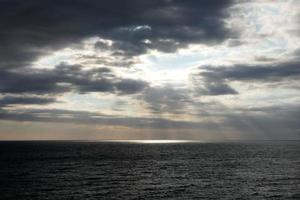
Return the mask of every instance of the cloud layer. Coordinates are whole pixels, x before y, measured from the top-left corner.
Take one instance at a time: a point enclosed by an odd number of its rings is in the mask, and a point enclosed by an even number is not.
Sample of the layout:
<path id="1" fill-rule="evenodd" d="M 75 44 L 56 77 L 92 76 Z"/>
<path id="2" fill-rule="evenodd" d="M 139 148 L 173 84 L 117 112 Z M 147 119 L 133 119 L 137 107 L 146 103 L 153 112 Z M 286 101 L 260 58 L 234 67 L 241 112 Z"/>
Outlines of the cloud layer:
<path id="1" fill-rule="evenodd" d="M 191 43 L 200 42 L 207 43 L 221 41 L 228 37 L 229 30 L 225 29 L 222 18 L 226 15 L 225 10 L 230 5 L 230 1 L 191 1 L 184 3 L 181 1 L 165 1 L 155 0 L 150 2 L 143 0 L 131 0 L 122 2 L 115 0 L 109 0 L 99 1 L 95 0 L 87 1 L 74 0 L 76 1 L 30 0 L 25 2 L 20 0 L 5 0 L 1 2 L 0 22 L 1 26 L 0 39 L 1 46 L 0 50 L 1 68 L 14 68 L 27 66 L 38 57 L 43 55 L 50 51 L 56 50 L 89 37 L 98 36 L 115 41 L 112 48 L 121 54 L 134 55 L 145 53 L 147 49 L 156 49 L 160 50 L 173 51 L 177 48 Z M 106 47 L 98 43 L 97 47 Z M 145 42 L 146 39 L 152 42 L 150 43 Z"/>
<path id="2" fill-rule="evenodd" d="M 300 139 L 300 128 L 298 124 L 300 95 L 299 90 L 300 67 L 299 58 L 299 27 L 300 5 L 298 1 L 280 2 L 265 1 L 199 0 L 182 1 L 178 0 L 129 0 L 125 1 L 113 0 L 92 0 L 88 1 L 74 0 L 1 0 L 0 6 L 0 123 L 6 121 L 13 123 L 7 129 L 17 131 L 15 127 L 24 126 L 23 122 L 28 123 L 54 123 L 61 127 L 87 125 L 96 132 L 103 126 L 111 130 L 128 129 L 138 132 L 151 131 L 161 131 L 156 139 L 168 137 L 164 134 L 170 130 L 175 134 L 173 138 L 184 138 L 185 134 L 198 139 L 202 136 L 212 134 L 213 138 L 224 139 L 228 138 L 265 139 Z M 120 137 L 125 139 L 131 135 L 128 131 L 124 136 L 120 130 Z M 6 130 L 0 128 L 0 140 Z"/>

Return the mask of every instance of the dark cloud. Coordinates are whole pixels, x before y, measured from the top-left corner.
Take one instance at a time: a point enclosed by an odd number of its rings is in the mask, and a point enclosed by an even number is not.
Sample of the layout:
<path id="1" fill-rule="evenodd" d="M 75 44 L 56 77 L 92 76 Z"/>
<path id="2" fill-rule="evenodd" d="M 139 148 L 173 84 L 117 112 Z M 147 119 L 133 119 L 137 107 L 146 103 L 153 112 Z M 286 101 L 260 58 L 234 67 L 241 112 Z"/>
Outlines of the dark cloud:
<path id="1" fill-rule="evenodd" d="M 155 0 L 151 1 L 141 0 L 130 0 L 126 1 L 112 0 L 104 0 L 100 1 L 96 0 L 85 1 L 77 0 L 30 0 L 26 1 L 18 0 L 2 0 L 0 8 L 0 68 L 10 68 L 27 66 L 38 57 L 47 53 L 64 47 L 75 42 L 79 42 L 83 39 L 94 36 L 98 36 L 115 41 L 113 48 L 132 55 L 144 53 L 149 48 L 170 51 L 171 47 L 175 49 L 190 43 L 212 43 L 222 41 L 230 36 L 230 31 L 225 28 L 223 19 L 227 16 L 226 9 L 231 5 L 231 1 L 227 0 L 220 1 L 216 0 L 210 0 L 200 1 L 192 0 L 187 2 L 176 0 L 169 1 Z M 166 49 L 162 44 L 167 40 L 172 42 Z M 98 43 L 96 47 L 106 48 L 107 46 Z M 151 41 L 151 46 L 144 43 L 145 39 Z"/>
<path id="2" fill-rule="evenodd" d="M 124 79 L 116 83 L 115 84 L 116 88 L 122 93 L 125 94 L 131 94 L 139 92 L 143 90 L 144 90 L 144 88 L 148 86 L 148 83 L 144 81 L 140 80 L 126 79 Z"/>
<path id="3" fill-rule="evenodd" d="M 218 82 L 207 82 L 205 85 L 205 89 L 203 90 L 197 91 L 201 93 L 199 94 L 212 96 L 221 95 L 234 95 L 239 93 L 228 85 L 224 83 Z"/>
<path id="4" fill-rule="evenodd" d="M 82 65 L 68 65 L 63 63 L 52 69 L 35 69 L 23 70 L 22 72 L 4 71 L 0 71 L 0 92 L 3 93 L 11 93 L 16 94 L 20 93 L 39 94 L 50 94 L 61 93 L 73 90 L 83 93 L 90 92 L 101 92 L 118 93 L 133 94 L 141 91 L 148 85 L 145 81 L 139 80 L 117 78 L 109 68 L 97 68 L 89 70 L 84 70 Z"/>
<path id="5" fill-rule="evenodd" d="M 97 41 L 94 45 L 95 48 L 97 49 L 106 50 L 110 50 L 111 48 L 109 44 L 105 42 L 101 41 Z"/>
<path id="6" fill-rule="evenodd" d="M 201 76 L 208 77 L 212 79 L 230 80 L 233 81 L 235 80 L 240 81 L 247 80 L 270 81 L 279 81 L 283 79 L 294 79 L 300 76 L 300 71 L 300 67 L 299 69 L 300 63 L 298 62 L 289 62 L 285 63 L 279 63 L 268 65 L 235 65 L 231 67 L 199 67 L 200 70 L 206 70 L 199 73 Z"/>
<path id="7" fill-rule="evenodd" d="M 230 86 L 228 84 L 225 80 L 222 79 L 204 75 L 202 74 L 206 72 L 199 72 L 201 73 L 191 75 L 191 81 L 193 86 L 194 92 L 195 90 L 196 95 L 203 96 L 209 96 L 228 95 L 234 95 L 239 93 Z"/>
<path id="8" fill-rule="evenodd" d="M 291 61 L 291 62 L 271 64 L 267 65 L 236 65 L 227 67 L 221 66 L 203 66 L 198 68 L 199 72 L 193 73 L 191 77 L 192 82 L 195 89 L 199 95 L 216 95 L 235 94 L 239 93 L 228 85 L 232 81 L 244 81 L 273 82 L 277 84 L 284 80 L 297 80 L 300 75 L 300 63 Z"/>
<path id="9" fill-rule="evenodd" d="M 192 43 L 209 43 L 221 42 L 230 36 L 230 31 L 225 28 L 223 19 L 229 14 L 225 11 L 231 4 L 230 0 L 218 1 L 194 1 L 184 2 L 175 0 L 169 1 L 153 0 L 155 1 L 137 0 L 120 1 L 116 0 L 91 1 L 69 0 L 31 0 L 27 1 L 15 0 L 1 0 L 0 5 L 0 93 L 9 93 L 56 94 L 76 90 L 82 93 L 89 92 L 109 92 L 123 94 L 131 94 L 142 91 L 148 84 L 141 80 L 134 80 L 118 78 L 107 68 L 97 69 L 107 71 L 83 70 L 81 66 L 65 66 L 61 65 L 52 70 L 41 70 L 30 68 L 31 63 L 39 57 L 91 37 L 96 36 L 106 39 L 112 40 L 112 44 L 99 41 L 95 44 L 96 49 L 109 50 L 116 59 L 111 60 L 95 58 L 95 63 L 111 66 L 131 66 L 135 61 L 126 58 L 145 53 L 150 49 L 156 49 L 161 51 L 172 52 L 179 48 Z"/>
<path id="10" fill-rule="evenodd" d="M 52 103 L 56 102 L 55 98 L 36 97 L 32 97 L 22 96 L 20 97 L 16 96 L 7 96 L 0 98 L 0 107 L 3 107 L 9 105 L 16 105 L 14 104 L 21 105 L 32 104 L 43 105 Z"/>
<path id="11" fill-rule="evenodd" d="M 197 95 L 211 96 L 226 95 L 233 95 L 238 94 L 238 92 L 223 81 L 218 79 L 214 79 L 207 77 L 205 77 L 201 79 L 193 79 L 194 88 Z"/>
<path id="12" fill-rule="evenodd" d="M 46 73 L 49 71 L 39 70 L 33 70 L 29 72 L 24 73 L 20 72 L 0 71 L 0 93 L 12 93 L 16 94 L 21 93 L 26 93 L 43 94 L 60 93 L 65 92 L 70 90 L 70 88 L 64 85 L 59 85 L 57 76 L 51 73 Z"/>
<path id="13" fill-rule="evenodd" d="M 151 112 L 156 114 L 165 113 L 172 113 L 174 114 L 185 113 L 187 112 L 186 108 L 187 104 L 191 102 L 191 100 L 188 94 L 188 90 L 182 89 L 174 88 L 170 86 L 166 86 L 164 87 L 150 87 L 144 90 L 143 94 L 142 95 L 142 100 L 146 102 L 148 107 L 151 111 Z"/>

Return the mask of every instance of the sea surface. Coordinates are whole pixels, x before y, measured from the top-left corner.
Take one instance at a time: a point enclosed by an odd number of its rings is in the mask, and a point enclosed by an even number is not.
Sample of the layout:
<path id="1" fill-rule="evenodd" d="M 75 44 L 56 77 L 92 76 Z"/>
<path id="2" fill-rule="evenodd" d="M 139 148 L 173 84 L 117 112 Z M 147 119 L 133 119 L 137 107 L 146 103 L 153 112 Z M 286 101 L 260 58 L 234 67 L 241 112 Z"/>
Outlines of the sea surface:
<path id="1" fill-rule="evenodd" d="M 300 142 L 279 141 L 249 142 L 203 143 L 158 143 L 104 142 L 30 141 L 6 142 L 0 142 L 0 199 L 6 200 L 13 199 L 40 200 L 86 199 L 191 199 L 300 199 Z"/>

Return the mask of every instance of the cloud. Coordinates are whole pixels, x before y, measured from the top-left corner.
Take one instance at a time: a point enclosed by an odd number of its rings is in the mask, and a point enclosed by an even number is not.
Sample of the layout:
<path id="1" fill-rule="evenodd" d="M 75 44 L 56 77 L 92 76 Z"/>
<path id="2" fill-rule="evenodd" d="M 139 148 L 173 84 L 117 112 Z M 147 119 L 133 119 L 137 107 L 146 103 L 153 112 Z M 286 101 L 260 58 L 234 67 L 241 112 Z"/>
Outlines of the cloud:
<path id="1" fill-rule="evenodd" d="M 133 94 L 139 92 L 140 92 L 145 89 L 148 85 L 148 83 L 144 81 L 140 80 L 126 79 L 124 79 L 120 81 L 115 83 L 115 87 L 123 94 Z"/>
<path id="2" fill-rule="evenodd" d="M 153 49 L 164 50 L 164 47 L 160 46 L 160 41 L 170 40 L 179 43 L 173 48 L 192 43 L 210 43 L 222 41 L 230 36 L 230 31 L 225 27 L 223 19 L 227 16 L 226 9 L 231 6 L 231 1 L 227 0 L 221 1 L 191 1 L 187 2 L 175 1 L 164 1 L 156 0 L 152 1 L 140 0 L 133 0 L 125 1 L 111 0 L 99 1 L 95 0 L 85 1 L 75 0 L 69 1 L 47 0 L 43 1 L 35 0 L 24 1 L 20 0 L 1 0 L 0 17 L 0 41 L 1 45 L 0 50 L 0 68 L 14 68 L 27 66 L 38 57 L 90 37 L 97 36 L 114 41 L 113 47 L 116 51 L 120 50 L 131 55 L 144 53 L 149 48 Z M 150 40 L 152 45 L 145 45 L 144 39 Z M 97 46 L 103 48 L 104 46 L 99 44 Z"/>
<path id="3" fill-rule="evenodd" d="M 115 126 L 128 127 L 142 129 L 160 129 L 158 130 L 178 129 L 179 133 L 183 134 L 180 138 L 184 138 L 184 131 L 189 130 L 193 130 L 195 134 L 194 137 L 198 139 L 197 134 L 201 134 L 202 131 L 215 134 L 216 138 L 222 138 L 222 134 L 233 133 L 239 138 L 256 139 L 271 139 L 294 138 L 299 138 L 300 136 L 298 119 L 300 115 L 300 111 L 298 106 L 281 109 L 277 107 L 264 107 L 249 109 L 240 109 L 227 112 L 224 109 L 217 120 L 187 121 L 166 119 L 158 117 L 155 118 L 151 117 L 146 118 L 140 117 L 134 117 L 107 115 L 95 112 L 52 109 L 30 109 L 8 110 L 1 110 L 0 115 L 1 120 L 23 121 L 44 122 L 66 123 L 85 124 L 96 124 L 102 126 Z"/>
<path id="4" fill-rule="evenodd" d="M 72 0 L 1 0 L 0 12 L 0 119 L 18 121 L 70 123 L 105 126 L 120 126 L 137 128 L 170 129 L 179 129 L 184 133 L 185 129 L 193 129 L 193 133 L 208 132 L 213 129 L 216 133 L 231 132 L 269 134 L 292 132 L 298 134 L 300 129 L 297 123 L 299 112 L 298 106 L 291 107 L 288 103 L 298 101 L 299 60 L 299 47 L 296 36 L 299 31 L 298 8 L 294 2 L 268 2 L 258 3 L 254 1 L 242 3 L 232 0 L 191 0 L 187 1 L 173 0 L 130 0 L 124 1 L 114 0 L 90 1 Z M 287 110 L 276 108 L 277 97 Z M 50 105 L 55 109 L 47 109 L 49 104 L 56 103 L 58 99 L 65 99 L 61 104 Z M 78 107 L 87 111 L 71 110 Z M 99 113 L 97 109 L 111 115 Z M 279 86 L 276 91 L 270 88 Z M 261 90 L 257 93 L 256 86 Z"/>
<path id="5" fill-rule="evenodd" d="M 32 70 L 32 72 L 25 72 L 25 73 L 5 71 L 0 71 L 0 93 L 10 93 L 17 94 L 22 93 L 45 94 L 59 93 L 66 92 L 70 90 L 70 88 L 64 85 L 59 85 L 57 81 L 58 77 L 50 72 L 48 75 L 47 71 L 39 70 Z"/>
<path id="6" fill-rule="evenodd" d="M 189 95 L 187 90 L 178 88 L 174 88 L 170 86 L 165 86 L 163 87 L 150 87 L 144 90 L 142 97 L 141 95 L 142 100 L 146 102 L 147 106 L 151 111 L 153 113 L 159 114 L 162 113 L 173 113 L 181 114 L 185 112 L 187 112 L 186 107 L 187 103 L 191 102 L 191 99 Z"/>
<path id="7" fill-rule="evenodd" d="M 255 59 L 256 61 L 261 62 L 272 62 L 276 61 L 276 59 L 271 57 L 263 56 L 256 56 Z"/>
<path id="8" fill-rule="evenodd" d="M 191 125 L 199 128 L 204 124 L 198 123 L 171 120 L 160 118 L 145 118 L 141 117 L 137 118 L 134 117 L 106 115 L 100 113 L 84 111 L 75 111 L 56 109 L 22 109 L 17 111 L 11 110 L 2 110 L 0 113 L 0 119 L 4 120 L 23 121 L 47 122 L 70 123 L 89 124 L 93 124 L 111 126 L 119 126 L 139 128 L 152 128 L 157 129 L 164 128 L 190 128 Z"/>
<path id="9" fill-rule="evenodd" d="M 62 63 L 53 69 L 32 69 L 22 70 L 24 72 L 0 71 L 0 77 L 4 77 L 0 81 L 0 92 L 5 93 L 11 93 L 16 94 L 20 93 L 37 94 L 51 94 L 62 93 L 74 90 L 81 93 L 94 92 L 101 92 L 118 93 L 133 94 L 141 91 L 149 84 L 143 80 L 123 79 L 115 76 L 109 68 L 96 68 L 88 70 L 84 70 L 82 65 L 69 65 Z"/>
<path id="10" fill-rule="evenodd" d="M 239 130 L 242 135 L 243 131 L 254 138 L 259 138 L 262 136 L 273 139 L 274 138 L 289 138 L 291 134 L 293 138 L 300 138 L 300 126 L 298 122 L 298 118 L 300 117 L 300 111 L 298 105 L 289 105 L 285 104 L 284 106 L 263 106 L 250 108 L 236 109 L 237 113 L 230 113 L 224 114 L 225 119 L 225 123 Z"/>
<path id="11" fill-rule="evenodd" d="M 18 96 L 5 96 L 1 98 L 0 99 L 0 107 L 3 107 L 9 105 L 23 105 L 32 104 L 43 105 L 52 103 L 56 102 L 56 99 L 54 98 L 36 97 Z"/>
<path id="12" fill-rule="evenodd" d="M 227 41 L 227 45 L 230 47 L 235 47 L 240 46 L 246 43 L 246 42 L 240 39 L 228 39 Z"/>
<path id="13" fill-rule="evenodd" d="M 235 81 L 240 81 L 247 82 L 251 81 L 262 82 L 266 83 L 269 82 L 274 82 L 279 83 L 284 80 L 297 80 L 300 75 L 300 63 L 296 61 L 290 61 L 283 63 L 268 64 L 262 65 L 240 65 L 226 66 L 204 66 L 198 67 L 197 72 L 193 72 L 191 75 L 191 80 L 194 88 L 196 92 L 200 95 L 217 95 L 238 94 L 238 92 L 229 85 L 230 82 Z"/>
<path id="14" fill-rule="evenodd" d="M 279 81 L 283 79 L 294 79 L 300 76 L 300 63 L 296 61 L 295 62 L 291 61 L 291 62 L 271 64 L 269 65 L 235 65 L 231 67 L 199 67 L 199 69 L 204 69 L 205 71 L 199 73 L 203 76 L 213 79 L 219 79 L 244 81 L 251 80 L 256 80 L 264 82 L 273 81 Z"/>
<path id="15" fill-rule="evenodd" d="M 202 74 L 206 72 L 201 72 L 196 74 L 192 74 L 190 80 L 191 78 L 192 87 L 197 96 L 209 96 L 228 95 L 234 95 L 238 94 L 238 92 L 230 86 L 228 84 L 226 81 L 220 78 L 217 78 L 213 76 L 207 76 L 206 74 Z"/>
<path id="16" fill-rule="evenodd" d="M 234 95 L 238 94 L 238 92 L 223 81 L 218 79 L 214 79 L 206 77 L 205 77 L 201 79 L 194 79 L 193 82 L 195 91 L 197 95 L 211 96 L 226 95 Z"/>
<path id="17" fill-rule="evenodd" d="M 295 57 L 295 59 L 299 59 L 300 57 L 300 48 L 296 49 L 292 54 L 293 57 Z"/>

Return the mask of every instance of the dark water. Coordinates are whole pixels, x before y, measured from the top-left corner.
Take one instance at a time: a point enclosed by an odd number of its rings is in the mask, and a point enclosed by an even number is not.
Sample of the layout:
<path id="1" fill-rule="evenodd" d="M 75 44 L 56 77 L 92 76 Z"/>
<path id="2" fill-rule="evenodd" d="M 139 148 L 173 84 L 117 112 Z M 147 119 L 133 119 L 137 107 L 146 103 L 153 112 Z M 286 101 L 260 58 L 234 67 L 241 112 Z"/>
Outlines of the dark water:
<path id="1" fill-rule="evenodd" d="M 76 142 L 0 142 L 0 199 L 86 199 L 219 199 L 300 199 L 300 142 L 231 143 L 209 143 L 149 144 L 111 143 Z"/>

